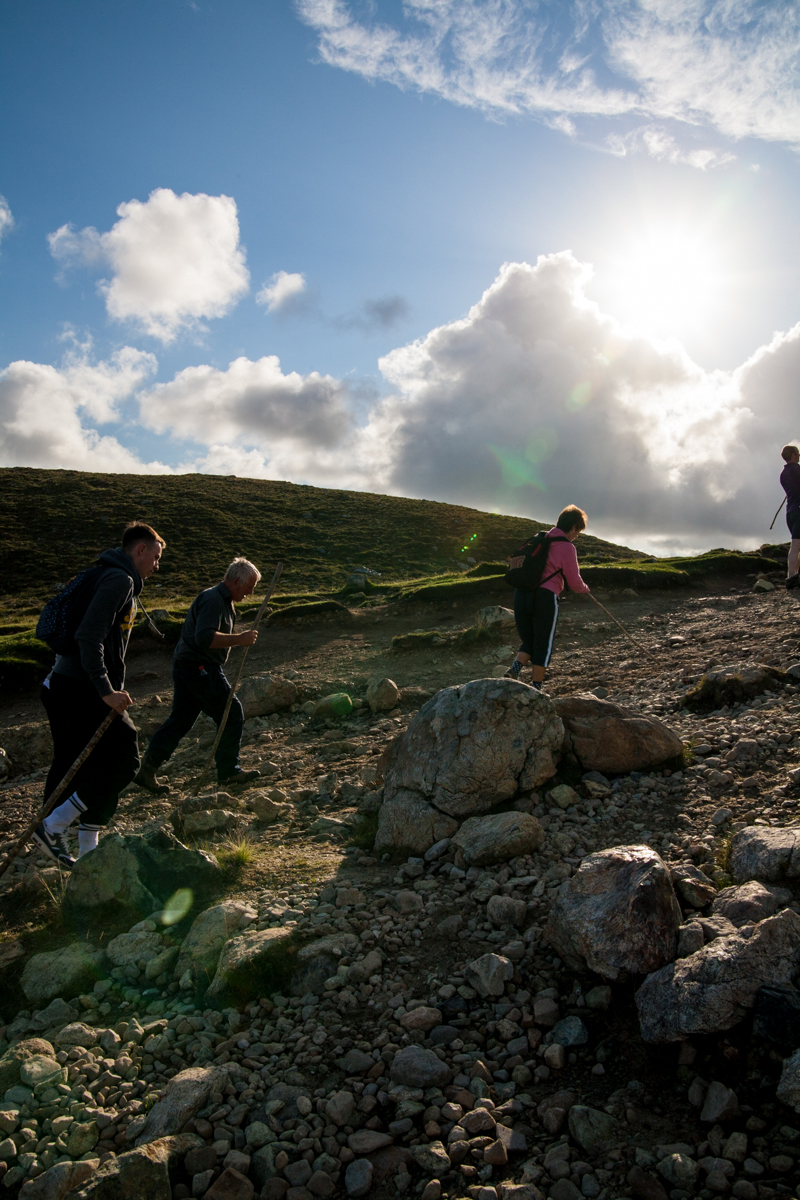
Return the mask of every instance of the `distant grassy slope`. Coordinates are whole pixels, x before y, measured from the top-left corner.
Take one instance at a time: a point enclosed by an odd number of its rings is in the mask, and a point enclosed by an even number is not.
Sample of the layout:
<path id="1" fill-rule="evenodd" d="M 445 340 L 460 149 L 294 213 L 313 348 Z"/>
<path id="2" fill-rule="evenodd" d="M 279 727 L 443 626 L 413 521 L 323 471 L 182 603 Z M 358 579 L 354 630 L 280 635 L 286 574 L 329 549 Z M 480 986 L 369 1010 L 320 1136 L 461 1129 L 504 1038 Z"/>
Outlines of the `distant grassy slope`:
<path id="1" fill-rule="evenodd" d="M 101 550 L 119 543 L 121 530 L 129 520 L 141 519 L 153 525 L 169 543 L 159 575 L 146 586 L 152 606 L 187 599 L 218 578 L 233 555 L 243 554 L 255 562 L 266 576 L 279 558 L 285 565 L 281 588 L 283 594 L 339 590 L 353 567 L 362 566 L 381 572 L 381 582 L 423 577 L 453 570 L 454 564 L 468 559 L 502 561 L 519 542 L 543 527 L 541 522 L 487 513 L 449 504 L 373 494 L 324 489 L 287 483 L 205 475 L 141 476 L 13 468 L 0 470 L 0 507 L 4 515 L 4 536 L 0 550 L 0 605 L 5 623 L 32 616 L 55 588 L 91 562 Z M 586 534 L 581 537 L 580 554 L 583 563 L 629 562 L 646 556 Z"/>

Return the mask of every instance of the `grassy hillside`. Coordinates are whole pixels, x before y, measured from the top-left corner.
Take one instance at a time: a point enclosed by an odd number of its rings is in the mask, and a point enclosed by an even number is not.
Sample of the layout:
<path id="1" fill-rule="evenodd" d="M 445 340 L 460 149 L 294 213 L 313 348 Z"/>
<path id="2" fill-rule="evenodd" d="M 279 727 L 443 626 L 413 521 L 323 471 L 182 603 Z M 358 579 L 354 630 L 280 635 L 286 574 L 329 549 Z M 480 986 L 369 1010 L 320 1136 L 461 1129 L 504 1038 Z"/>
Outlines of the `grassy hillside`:
<path id="1" fill-rule="evenodd" d="M 245 554 L 268 575 L 279 558 L 285 563 L 281 593 L 334 592 L 342 588 L 348 572 L 359 565 L 381 573 L 382 583 L 449 572 L 468 559 L 501 561 L 523 539 L 543 527 L 540 522 L 486 513 L 455 505 L 365 493 L 330 490 L 286 483 L 205 475 L 139 476 L 13 468 L 0 470 L 0 507 L 4 514 L 4 536 L 0 553 L 0 612 L 8 634 L 14 621 L 26 626 L 48 596 L 106 548 L 118 544 L 122 527 L 137 518 L 152 524 L 169 543 L 157 578 L 148 584 L 149 603 L 170 605 L 189 598 L 220 576 L 233 555 Z M 581 536 L 581 561 L 599 563 L 644 558 L 635 552 L 588 535 Z"/>

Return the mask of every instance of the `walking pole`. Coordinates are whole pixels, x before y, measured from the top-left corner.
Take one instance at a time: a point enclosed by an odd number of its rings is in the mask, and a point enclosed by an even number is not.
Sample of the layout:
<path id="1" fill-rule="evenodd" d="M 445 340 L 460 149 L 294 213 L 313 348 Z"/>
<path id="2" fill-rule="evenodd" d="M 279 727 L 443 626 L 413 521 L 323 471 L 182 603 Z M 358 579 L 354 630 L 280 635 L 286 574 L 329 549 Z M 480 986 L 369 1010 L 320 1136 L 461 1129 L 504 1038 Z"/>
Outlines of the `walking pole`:
<path id="1" fill-rule="evenodd" d="M 787 497 L 785 497 L 775 515 L 769 527 L 770 531 L 772 529 L 785 504 L 786 504 Z"/>
<path id="2" fill-rule="evenodd" d="M 236 674 L 228 695 L 226 704 L 210 754 L 196 785 L 196 792 L 202 788 L 221 740 L 229 714 L 233 699 L 241 677 L 243 667 L 249 647 L 243 647 Z M 283 569 L 283 563 L 278 561 L 273 577 L 263 601 L 257 613 L 252 629 L 257 630 L 260 621 L 276 588 Z"/>
<path id="3" fill-rule="evenodd" d="M 594 603 L 614 622 L 627 638 L 646 654 L 653 659 L 657 658 L 644 645 L 631 635 L 614 615 L 590 592 L 587 593 Z"/>
<path id="4" fill-rule="evenodd" d="M 38 826 L 46 817 L 50 815 L 77 773 L 86 761 L 117 715 L 116 711 L 111 709 L 86 746 L 72 765 L 58 786 L 48 799 L 43 810 L 32 822 L 20 837 L 12 850 L 0 866 L 0 877 L 5 873 Z"/>

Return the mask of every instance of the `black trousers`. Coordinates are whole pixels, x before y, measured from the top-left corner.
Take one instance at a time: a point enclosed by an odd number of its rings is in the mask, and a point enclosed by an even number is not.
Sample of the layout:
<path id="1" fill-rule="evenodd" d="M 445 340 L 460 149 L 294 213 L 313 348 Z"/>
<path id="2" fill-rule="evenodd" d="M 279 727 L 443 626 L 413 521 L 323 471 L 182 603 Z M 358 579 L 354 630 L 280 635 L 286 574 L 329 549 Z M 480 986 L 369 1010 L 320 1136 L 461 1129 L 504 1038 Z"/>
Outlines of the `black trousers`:
<path id="1" fill-rule="evenodd" d="M 201 712 L 207 715 L 219 726 L 230 691 L 230 685 L 221 668 L 190 663 L 176 663 L 173 670 L 174 691 L 172 711 L 166 722 L 154 733 L 146 754 L 146 760 L 156 768 L 170 757 L 180 741 L 191 729 Z M 240 745 L 244 719 L 241 704 L 234 695 L 225 729 L 215 756 L 219 779 L 229 776 L 238 766 Z"/>
<path id="2" fill-rule="evenodd" d="M 139 767 L 136 729 L 126 712 L 114 720 L 68 787 L 63 800 L 76 792 L 86 809 L 82 819 L 88 825 L 106 826 L 116 810 L 120 792 L 131 782 Z M 41 696 L 49 721 L 54 744 L 54 758 L 47 777 L 44 799 L 48 799 L 110 711 L 92 684 L 53 673 L 47 686 L 43 686 Z"/>
<path id="3" fill-rule="evenodd" d="M 528 654 L 534 665 L 548 667 L 553 647 L 559 609 L 557 597 L 549 588 L 539 588 L 533 592 L 514 589 L 514 611 L 516 627 L 521 640 L 519 650 Z"/>

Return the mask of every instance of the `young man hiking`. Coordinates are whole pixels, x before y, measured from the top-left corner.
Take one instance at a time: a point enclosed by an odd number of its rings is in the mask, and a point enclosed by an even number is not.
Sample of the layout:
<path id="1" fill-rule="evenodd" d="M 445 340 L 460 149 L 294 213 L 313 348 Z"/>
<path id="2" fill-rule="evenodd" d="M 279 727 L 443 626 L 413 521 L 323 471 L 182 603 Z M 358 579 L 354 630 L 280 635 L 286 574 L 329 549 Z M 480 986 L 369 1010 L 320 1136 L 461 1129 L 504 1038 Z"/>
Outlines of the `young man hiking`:
<path id="1" fill-rule="evenodd" d="M 587 594 L 590 590 L 581 577 L 574 543 L 586 525 L 587 515 L 575 505 L 570 505 L 561 512 L 554 527 L 546 534 L 547 554 L 539 585 L 532 591 L 514 588 L 514 612 L 516 625 L 521 641 L 519 651 L 504 677 L 519 680 L 523 667 L 530 662 L 532 666 L 532 687 L 541 690 L 552 652 L 558 616 L 558 599 L 566 583 L 572 591 Z M 511 567 L 517 563 L 517 559 L 511 559 Z"/>
<path id="2" fill-rule="evenodd" d="M 180 741 L 190 731 L 201 711 L 210 717 L 219 727 L 231 688 L 223 670 L 231 646 L 253 646 L 259 636 L 254 629 L 234 634 L 235 613 L 234 604 L 252 593 L 261 577 L 257 568 L 245 558 L 236 558 L 229 566 L 222 582 L 200 593 L 193 603 L 185 620 L 181 636 L 174 653 L 173 672 L 174 690 L 172 711 L 167 721 L 154 733 L 135 781 L 138 785 L 156 794 L 167 794 L 169 785 L 159 783 L 155 773 L 172 754 Z M 244 771 L 238 764 L 244 718 L 241 703 L 234 695 L 222 737 L 215 755 L 218 783 L 226 785 L 250 783 L 261 777 L 258 771 Z"/>
<path id="3" fill-rule="evenodd" d="M 785 465 L 780 476 L 780 482 L 786 494 L 786 520 L 791 539 L 790 547 L 788 555 L 786 587 L 790 589 L 798 586 L 799 581 L 798 572 L 800 565 L 800 451 L 795 445 L 785 445 L 781 452 Z"/>
<path id="4" fill-rule="evenodd" d="M 54 745 L 54 757 L 45 786 L 44 801 L 50 796 L 111 710 L 118 714 L 72 782 L 72 793 L 40 824 L 32 837 L 49 856 L 68 870 L 74 863 L 67 840 L 67 830 L 78 821 L 79 858 L 96 847 L 100 830 L 108 824 L 116 810 L 120 792 L 131 782 L 138 768 L 137 732 L 126 711 L 133 701 L 124 689 L 126 648 L 144 581 L 157 570 L 165 542 L 150 525 L 138 523 L 125 528 L 120 549 L 108 550 L 99 556 L 97 578 L 92 581 L 92 593 L 74 636 L 75 653 L 57 654 L 55 665 L 43 685 L 41 697 L 48 716 Z"/>

